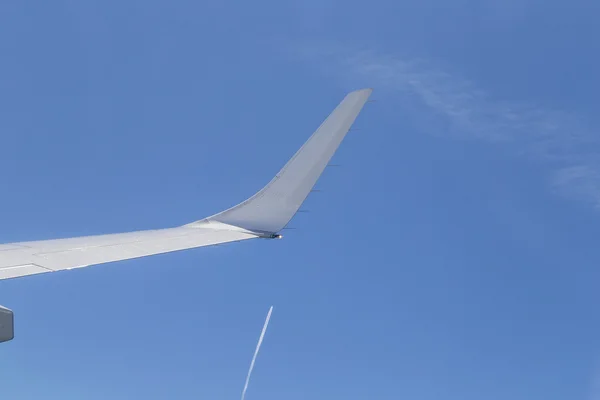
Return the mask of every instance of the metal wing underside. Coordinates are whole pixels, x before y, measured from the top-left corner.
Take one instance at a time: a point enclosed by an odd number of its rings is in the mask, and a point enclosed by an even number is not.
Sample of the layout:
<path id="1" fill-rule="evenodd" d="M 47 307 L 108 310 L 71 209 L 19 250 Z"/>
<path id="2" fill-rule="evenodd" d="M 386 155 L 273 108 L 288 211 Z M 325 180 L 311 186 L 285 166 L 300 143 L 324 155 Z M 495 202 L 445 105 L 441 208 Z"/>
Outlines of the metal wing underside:
<path id="1" fill-rule="evenodd" d="M 0 280 L 82 267 L 142 257 L 164 253 L 243 240 L 257 238 L 256 234 L 222 228 L 204 227 L 182 227 L 166 229 L 53 240 L 16 243 L 8 245 L 0 245 Z"/>

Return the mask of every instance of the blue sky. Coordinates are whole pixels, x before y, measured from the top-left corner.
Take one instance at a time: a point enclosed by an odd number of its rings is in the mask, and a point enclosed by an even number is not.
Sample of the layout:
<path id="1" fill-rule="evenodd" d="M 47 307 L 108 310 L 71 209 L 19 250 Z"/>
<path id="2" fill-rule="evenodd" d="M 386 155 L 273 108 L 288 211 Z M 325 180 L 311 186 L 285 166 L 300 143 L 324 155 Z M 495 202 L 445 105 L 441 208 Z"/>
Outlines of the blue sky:
<path id="1" fill-rule="evenodd" d="M 306 205 L 310 212 L 298 215 L 283 240 L 243 242 L 53 274 L 0 282 L 0 303 L 16 311 L 17 339 L 1 346 L 2 399 L 237 399 L 269 305 L 275 307 L 246 399 L 274 399 L 495 399 L 600 400 L 600 328 L 599 305 L 600 164 L 598 128 L 600 5 L 590 0 L 462 0 L 253 2 L 75 1 L 3 2 L 0 6 L 0 172 L 5 192 L 0 198 L 1 243 L 175 226 L 210 215 L 251 195 L 271 178 L 349 90 L 373 86 L 375 102 L 367 106 L 334 159 L 343 167 L 327 170 Z"/>

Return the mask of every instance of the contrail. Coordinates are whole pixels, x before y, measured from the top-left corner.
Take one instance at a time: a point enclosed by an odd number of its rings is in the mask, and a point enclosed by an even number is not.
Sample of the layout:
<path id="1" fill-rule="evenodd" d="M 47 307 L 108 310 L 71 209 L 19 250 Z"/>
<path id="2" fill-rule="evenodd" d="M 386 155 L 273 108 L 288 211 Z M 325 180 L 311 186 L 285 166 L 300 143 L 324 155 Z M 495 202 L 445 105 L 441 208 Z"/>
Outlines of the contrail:
<path id="1" fill-rule="evenodd" d="M 241 398 L 241 400 L 244 400 L 245 396 L 248 386 L 251 374 L 259 351 L 265 334 L 267 329 L 273 308 L 271 305 L 265 322 L 253 357 L 250 366 L 246 379 Z"/>

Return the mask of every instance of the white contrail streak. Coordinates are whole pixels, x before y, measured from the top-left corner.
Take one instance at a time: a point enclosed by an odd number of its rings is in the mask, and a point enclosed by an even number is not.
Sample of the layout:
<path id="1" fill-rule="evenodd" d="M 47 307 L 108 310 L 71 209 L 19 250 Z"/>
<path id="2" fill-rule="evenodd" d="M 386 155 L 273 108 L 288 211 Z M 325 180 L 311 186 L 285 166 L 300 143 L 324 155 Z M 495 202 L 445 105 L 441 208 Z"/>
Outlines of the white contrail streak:
<path id="1" fill-rule="evenodd" d="M 244 400 L 245 396 L 248 386 L 251 374 L 259 351 L 265 334 L 267 329 L 273 308 L 273 306 L 271 306 L 265 321 L 254 355 L 252 359 L 248 373 L 246 379 L 241 398 L 241 400 Z"/>

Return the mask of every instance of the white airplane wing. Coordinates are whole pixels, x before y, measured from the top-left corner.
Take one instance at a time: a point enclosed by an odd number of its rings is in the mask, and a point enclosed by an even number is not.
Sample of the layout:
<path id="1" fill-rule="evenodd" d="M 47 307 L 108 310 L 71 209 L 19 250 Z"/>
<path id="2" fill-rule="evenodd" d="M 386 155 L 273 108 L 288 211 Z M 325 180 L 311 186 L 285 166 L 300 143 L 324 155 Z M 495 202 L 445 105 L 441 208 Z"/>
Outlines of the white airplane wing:
<path id="1" fill-rule="evenodd" d="M 116 234 L 16 243 L 0 245 L 0 280 L 81 267 L 224 243 L 256 238 L 277 238 L 279 232 L 293 217 L 309 193 L 355 120 L 371 93 L 372 89 L 363 89 L 348 94 L 318 129 L 272 180 L 269 184 L 249 199 L 230 209 L 198 221 L 180 227 Z"/>

